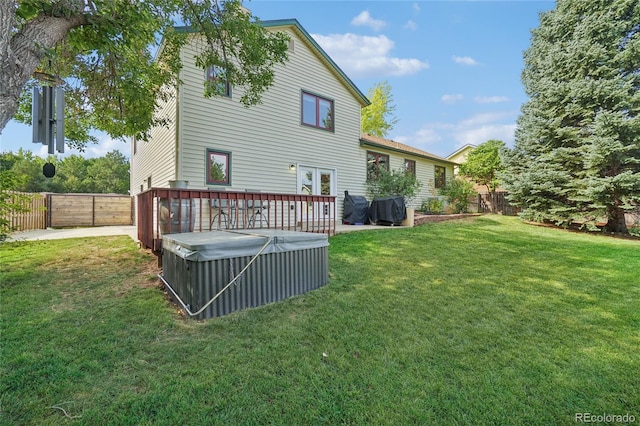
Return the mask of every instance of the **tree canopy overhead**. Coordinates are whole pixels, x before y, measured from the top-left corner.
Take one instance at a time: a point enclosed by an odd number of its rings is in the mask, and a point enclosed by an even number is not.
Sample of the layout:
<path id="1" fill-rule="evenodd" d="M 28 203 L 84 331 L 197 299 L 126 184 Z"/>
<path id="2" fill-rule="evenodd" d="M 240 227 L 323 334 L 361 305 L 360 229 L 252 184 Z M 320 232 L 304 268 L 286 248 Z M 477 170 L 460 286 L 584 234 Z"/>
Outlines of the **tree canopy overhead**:
<path id="1" fill-rule="evenodd" d="M 240 0 L 62 0 L 54 1 L 32 0 L 0 0 L 0 132 L 13 117 L 20 121 L 30 122 L 30 87 L 38 83 L 33 78 L 35 71 L 63 78 L 66 95 L 65 134 L 68 144 L 81 148 L 90 140 L 89 130 L 93 128 L 102 130 L 116 138 L 135 136 L 144 140 L 151 126 L 165 124 L 155 119 L 153 114 L 158 102 L 170 96 L 169 88 L 176 84 L 181 64 L 179 53 L 189 35 L 174 29 L 176 24 L 187 26 L 201 35 L 205 41 L 196 57 L 196 64 L 204 69 L 210 66 L 218 67 L 220 77 L 243 90 L 241 102 L 247 106 L 259 103 L 264 92 L 273 82 L 273 65 L 286 61 L 288 36 L 283 33 L 271 32 L 259 24 L 259 20 L 243 8 Z M 206 96 L 216 95 L 216 88 L 210 86 L 202 89 Z M 160 50 L 160 58 L 154 57 Z"/>
<path id="2" fill-rule="evenodd" d="M 559 224 L 580 223 L 595 224 L 605 218 L 609 232 L 628 232 L 625 223 L 625 212 L 631 210 L 640 200 L 640 5 L 637 0 L 616 0 L 593 2 L 578 0 L 558 0 L 555 9 L 541 14 L 539 27 L 532 32 L 531 45 L 524 55 L 525 63 L 522 79 L 530 100 L 524 105 L 519 118 L 514 149 L 505 158 L 507 170 L 502 179 L 510 194 L 511 201 L 522 208 L 522 215 L 529 219 L 554 221 Z"/>

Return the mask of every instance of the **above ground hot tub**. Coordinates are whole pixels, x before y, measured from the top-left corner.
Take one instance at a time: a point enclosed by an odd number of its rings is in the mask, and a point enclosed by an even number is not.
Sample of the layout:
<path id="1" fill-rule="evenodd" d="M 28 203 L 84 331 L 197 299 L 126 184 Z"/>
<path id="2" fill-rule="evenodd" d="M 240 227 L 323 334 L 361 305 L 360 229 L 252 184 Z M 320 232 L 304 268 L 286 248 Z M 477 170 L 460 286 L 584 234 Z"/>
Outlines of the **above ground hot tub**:
<path id="1" fill-rule="evenodd" d="M 326 284 L 328 280 L 328 238 L 326 234 L 320 234 L 280 230 L 249 230 L 198 232 L 163 235 L 163 271 L 160 277 L 174 297 L 190 316 L 200 319 L 222 316 L 238 310 L 259 306 L 310 291 Z"/>

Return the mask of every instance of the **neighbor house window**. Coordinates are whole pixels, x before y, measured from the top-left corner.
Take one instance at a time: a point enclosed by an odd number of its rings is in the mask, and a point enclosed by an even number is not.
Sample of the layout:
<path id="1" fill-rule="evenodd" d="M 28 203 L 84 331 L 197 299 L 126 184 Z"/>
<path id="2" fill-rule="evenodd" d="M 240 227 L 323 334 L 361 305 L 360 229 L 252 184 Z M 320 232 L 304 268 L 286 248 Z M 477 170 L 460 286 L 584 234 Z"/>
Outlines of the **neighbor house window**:
<path id="1" fill-rule="evenodd" d="M 309 126 L 331 131 L 334 131 L 334 101 L 320 97 L 306 92 L 302 92 L 302 124 Z"/>
<path id="2" fill-rule="evenodd" d="M 410 174 L 414 176 L 416 175 L 416 162 L 413 160 L 405 159 L 404 162 L 404 167 L 406 171 Z"/>
<path id="3" fill-rule="evenodd" d="M 231 153 L 229 152 L 207 149 L 206 174 L 206 181 L 207 185 L 231 185 Z"/>
<path id="4" fill-rule="evenodd" d="M 435 188 L 440 188 L 445 186 L 446 182 L 446 168 L 441 166 L 435 166 L 434 169 L 435 176 L 434 177 Z"/>
<path id="5" fill-rule="evenodd" d="M 367 151 L 367 180 L 373 180 L 378 179 L 379 175 L 379 170 L 382 169 L 389 171 L 389 156 L 385 154 L 376 153 L 376 152 Z"/>
<path id="6" fill-rule="evenodd" d="M 231 97 L 231 87 L 228 81 L 224 76 L 222 70 L 219 66 L 214 65 L 210 66 L 206 69 L 206 83 L 209 88 L 217 94 L 222 96 Z"/>

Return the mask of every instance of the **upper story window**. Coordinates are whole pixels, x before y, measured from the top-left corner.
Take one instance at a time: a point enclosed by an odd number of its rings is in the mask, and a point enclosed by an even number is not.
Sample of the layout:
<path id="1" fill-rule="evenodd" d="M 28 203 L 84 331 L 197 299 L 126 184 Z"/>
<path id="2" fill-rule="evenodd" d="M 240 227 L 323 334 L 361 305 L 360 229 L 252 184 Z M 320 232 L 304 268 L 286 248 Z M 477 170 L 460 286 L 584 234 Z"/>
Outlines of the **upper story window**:
<path id="1" fill-rule="evenodd" d="M 434 178 L 435 188 L 440 188 L 445 186 L 446 182 L 446 168 L 441 166 L 434 166 Z"/>
<path id="2" fill-rule="evenodd" d="M 227 79 L 223 75 L 222 69 L 219 66 L 213 65 L 206 68 L 206 83 L 216 94 L 227 97 L 231 97 L 231 87 Z"/>
<path id="3" fill-rule="evenodd" d="M 302 92 L 302 124 L 309 126 L 331 131 L 334 131 L 334 101 L 314 95 L 306 92 Z"/>
<path id="4" fill-rule="evenodd" d="M 404 161 L 404 167 L 407 172 L 414 176 L 416 175 L 416 163 L 414 160 L 406 159 Z"/>
<path id="5" fill-rule="evenodd" d="M 382 169 L 389 171 L 389 155 L 368 151 L 367 152 L 367 180 L 374 180 L 378 179 L 379 175 L 379 170 Z"/>

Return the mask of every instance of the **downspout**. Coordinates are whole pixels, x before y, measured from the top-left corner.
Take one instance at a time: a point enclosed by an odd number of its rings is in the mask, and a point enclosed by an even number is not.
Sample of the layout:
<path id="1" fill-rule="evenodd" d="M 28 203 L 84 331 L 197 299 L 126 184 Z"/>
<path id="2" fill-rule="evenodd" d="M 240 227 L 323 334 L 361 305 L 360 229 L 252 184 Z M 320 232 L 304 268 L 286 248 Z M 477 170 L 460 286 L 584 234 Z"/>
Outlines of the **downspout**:
<path id="1" fill-rule="evenodd" d="M 181 110 L 182 106 L 180 84 L 178 79 L 176 86 L 176 94 L 175 135 L 175 147 L 174 145 L 175 154 L 174 180 L 181 180 L 182 172 L 182 168 L 180 151 L 181 143 L 181 116 L 182 118 Z"/>

